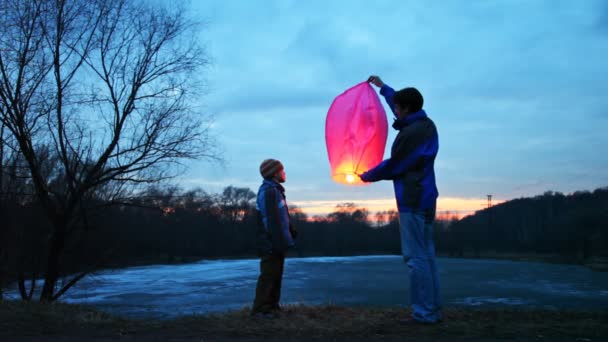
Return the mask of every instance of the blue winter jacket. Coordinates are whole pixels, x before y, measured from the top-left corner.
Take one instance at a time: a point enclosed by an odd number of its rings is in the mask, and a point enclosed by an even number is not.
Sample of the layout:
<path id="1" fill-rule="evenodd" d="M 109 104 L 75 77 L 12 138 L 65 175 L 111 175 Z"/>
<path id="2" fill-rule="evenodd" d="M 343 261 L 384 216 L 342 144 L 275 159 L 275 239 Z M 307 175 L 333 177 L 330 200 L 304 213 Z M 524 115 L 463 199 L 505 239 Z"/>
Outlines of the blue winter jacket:
<path id="1" fill-rule="evenodd" d="M 423 110 L 410 114 L 401 119 L 396 119 L 392 127 L 399 131 L 391 147 L 391 156 L 370 170 L 361 175 L 361 179 L 367 182 L 372 182 L 382 180 L 393 180 L 394 191 L 399 212 L 408 212 L 431 209 L 435 210 L 438 193 L 435 180 L 434 163 L 438 150 L 438 134 L 434 123 Z M 393 100 L 395 90 L 385 84 L 380 91 L 396 117 Z"/>
<path id="2" fill-rule="evenodd" d="M 259 255 L 264 255 L 280 253 L 286 253 L 288 248 L 294 246 L 294 240 L 290 231 L 290 223 L 289 214 L 283 187 L 278 183 L 270 179 L 265 179 L 258 190 L 256 206 L 258 214 L 258 225 L 256 243 Z"/>

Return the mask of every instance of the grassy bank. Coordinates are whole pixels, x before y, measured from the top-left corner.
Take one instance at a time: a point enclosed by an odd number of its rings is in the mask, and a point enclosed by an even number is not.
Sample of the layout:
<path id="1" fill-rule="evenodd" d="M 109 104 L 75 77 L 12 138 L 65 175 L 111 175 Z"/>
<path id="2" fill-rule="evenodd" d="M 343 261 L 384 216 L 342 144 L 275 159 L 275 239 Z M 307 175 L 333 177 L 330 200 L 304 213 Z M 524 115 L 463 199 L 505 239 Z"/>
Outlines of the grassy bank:
<path id="1" fill-rule="evenodd" d="M 446 320 L 440 324 L 429 326 L 412 326 L 400 324 L 400 320 L 407 316 L 407 310 L 390 308 L 349 308 L 329 305 L 321 306 L 287 306 L 279 319 L 265 319 L 253 318 L 248 315 L 248 308 L 228 313 L 199 316 L 187 316 L 168 321 L 150 320 L 133 320 L 116 317 L 84 306 L 61 304 L 46 305 L 38 303 L 26 303 L 9 301 L 0 303 L 0 336 L 19 336 L 29 341 L 35 341 L 50 338 L 82 340 L 92 339 L 163 340 L 235 340 L 244 341 L 267 340 L 294 340 L 298 341 L 317 340 L 402 340 L 405 336 L 422 340 L 448 341 L 457 340 L 477 340 L 490 341 L 514 338 L 525 341 L 577 340 L 590 341 L 608 339 L 608 311 L 498 310 L 473 310 L 454 308 L 446 310 Z"/>

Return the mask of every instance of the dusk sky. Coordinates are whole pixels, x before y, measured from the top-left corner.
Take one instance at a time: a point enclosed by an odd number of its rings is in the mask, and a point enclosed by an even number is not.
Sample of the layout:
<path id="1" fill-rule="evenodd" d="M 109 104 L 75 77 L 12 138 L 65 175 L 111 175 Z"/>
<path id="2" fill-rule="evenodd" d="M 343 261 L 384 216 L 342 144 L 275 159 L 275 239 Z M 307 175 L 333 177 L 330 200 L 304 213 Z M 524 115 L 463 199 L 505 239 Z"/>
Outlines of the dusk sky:
<path id="1" fill-rule="evenodd" d="M 568 193 L 608 186 L 608 30 L 608 1 L 529 1 L 368 1 L 208 0 L 192 1 L 188 7 L 193 17 L 205 23 L 201 35 L 212 63 L 203 76 L 207 85 L 198 109 L 216 117 L 211 130 L 224 154 L 225 165 L 218 165 L 202 161 L 188 162 L 189 170 L 177 181 L 185 188 L 200 187 L 207 192 L 216 193 L 229 185 L 256 190 L 262 181 L 257 168 L 263 159 L 272 158 L 282 160 L 287 173 L 286 192 L 288 201 L 310 214 L 328 213 L 339 203 L 350 202 L 375 210 L 396 209 L 391 182 L 385 181 L 363 186 L 347 186 L 332 182 L 325 143 L 325 119 L 333 98 L 375 73 L 395 89 L 414 85 L 425 97 L 424 108 L 439 128 L 440 149 L 436 162 L 436 175 L 439 192 L 438 209 L 463 212 L 481 209 L 486 202 L 486 194 L 492 194 L 495 202 L 537 195 L 549 190 Z M 396 131 L 389 129 L 385 159 Z"/>

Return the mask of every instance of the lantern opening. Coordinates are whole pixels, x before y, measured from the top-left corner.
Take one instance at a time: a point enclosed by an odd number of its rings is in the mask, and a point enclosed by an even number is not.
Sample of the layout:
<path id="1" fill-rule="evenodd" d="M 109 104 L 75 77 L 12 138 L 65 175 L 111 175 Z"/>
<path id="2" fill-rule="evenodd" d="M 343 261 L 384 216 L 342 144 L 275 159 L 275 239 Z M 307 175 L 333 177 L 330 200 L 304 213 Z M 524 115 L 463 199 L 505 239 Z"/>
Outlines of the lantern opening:
<path id="1" fill-rule="evenodd" d="M 382 160 L 386 143 L 388 125 L 386 116 L 382 105 L 374 89 L 367 82 L 363 82 L 350 88 L 335 98 L 330 107 L 326 119 L 325 136 L 332 178 L 335 182 L 348 185 L 363 185 L 367 184 L 360 179 L 358 175 L 378 165 Z"/>
<path id="2" fill-rule="evenodd" d="M 336 169 L 331 175 L 333 180 L 339 183 L 347 185 L 366 185 L 367 183 L 363 182 L 358 176 L 362 171 L 360 170 L 366 170 L 363 168 L 359 168 L 349 161 L 346 161 L 339 165 Z"/>

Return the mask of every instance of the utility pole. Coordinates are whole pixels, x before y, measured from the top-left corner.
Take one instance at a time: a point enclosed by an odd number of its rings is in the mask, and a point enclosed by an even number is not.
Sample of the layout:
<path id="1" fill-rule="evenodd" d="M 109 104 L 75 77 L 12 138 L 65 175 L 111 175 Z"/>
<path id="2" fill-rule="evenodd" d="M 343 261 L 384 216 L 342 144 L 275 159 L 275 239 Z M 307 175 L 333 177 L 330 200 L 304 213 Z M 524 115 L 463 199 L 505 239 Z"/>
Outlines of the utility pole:
<path id="1" fill-rule="evenodd" d="M 481 245 L 482 242 L 488 242 L 491 240 L 492 220 L 492 213 L 489 209 L 491 208 L 492 204 L 491 199 L 492 201 L 492 194 L 488 194 L 487 197 L 487 209 L 486 213 L 487 217 L 487 229 L 484 235 L 477 238 L 480 240 L 477 242 L 476 251 L 476 257 L 480 257 L 480 253 Z"/>

